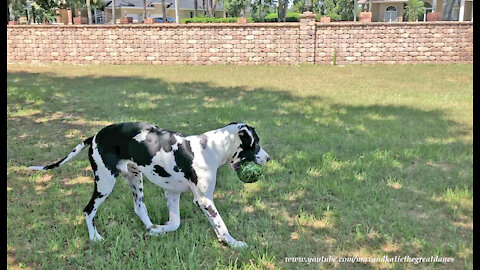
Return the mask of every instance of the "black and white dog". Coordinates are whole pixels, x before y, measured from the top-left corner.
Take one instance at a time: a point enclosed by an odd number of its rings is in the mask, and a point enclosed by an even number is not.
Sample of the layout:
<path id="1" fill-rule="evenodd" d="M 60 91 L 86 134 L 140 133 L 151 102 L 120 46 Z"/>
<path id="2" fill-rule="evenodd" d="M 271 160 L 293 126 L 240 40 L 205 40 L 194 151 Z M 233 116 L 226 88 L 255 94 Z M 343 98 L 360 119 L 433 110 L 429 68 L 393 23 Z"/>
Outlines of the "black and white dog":
<path id="1" fill-rule="evenodd" d="M 243 160 L 253 161 L 264 166 L 270 159 L 269 155 L 259 146 L 259 138 L 254 128 L 242 123 L 232 123 L 224 127 L 197 135 L 185 137 L 178 133 L 162 129 L 152 124 L 136 122 L 109 125 L 102 129 L 94 136 L 87 139 L 76 147 L 69 155 L 56 163 L 46 166 L 31 166 L 30 170 L 48 170 L 64 164 L 77 155 L 81 150 L 90 145 L 88 156 L 94 173 L 95 187 L 92 198 L 84 210 L 90 240 L 103 240 L 94 225 L 94 217 L 99 207 L 112 191 L 118 174 L 125 178 L 133 193 L 135 213 L 139 216 L 150 234 L 159 234 L 177 230 L 180 225 L 179 199 L 181 193 L 190 190 L 194 195 L 194 201 L 205 214 L 213 227 L 218 238 L 233 247 L 238 248 L 247 246 L 245 242 L 235 240 L 230 234 L 215 206 L 213 199 L 213 194 L 216 182 L 217 168 L 228 162 L 234 171 L 238 169 L 239 162 Z M 151 221 L 144 203 L 142 175 L 146 176 L 150 181 L 164 189 L 166 199 L 169 212 L 169 221 L 164 225 L 154 225 Z"/>

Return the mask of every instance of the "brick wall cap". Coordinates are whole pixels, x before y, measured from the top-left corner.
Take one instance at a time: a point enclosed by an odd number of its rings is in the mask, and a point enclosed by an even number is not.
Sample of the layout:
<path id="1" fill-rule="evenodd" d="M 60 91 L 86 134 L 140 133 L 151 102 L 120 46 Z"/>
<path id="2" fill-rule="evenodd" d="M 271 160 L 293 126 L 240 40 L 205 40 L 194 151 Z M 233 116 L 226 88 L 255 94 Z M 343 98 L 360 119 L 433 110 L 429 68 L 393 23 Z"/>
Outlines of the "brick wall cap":
<path id="1" fill-rule="evenodd" d="M 87 25 L 89 24 L 81 25 L 51 24 L 25 25 L 7 25 L 7 28 L 188 28 L 201 27 L 206 28 L 229 27 L 243 28 L 248 27 L 250 28 L 261 27 L 280 28 L 285 27 L 300 27 L 300 22 L 270 23 L 256 23 L 240 24 L 236 23 L 201 23 L 175 24 L 165 24 L 161 23 L 155 24 L 127 24 L 129 25 L 121 24 L 106 24 L 102 25 L 98 24 Z M 469 21 L 460 22 L 456 21 L 429 21 L 425 22 L 332 22 L 327 24 L 318 22 L 315 24 L 318 26 L 326 26 L 330 27 L 335 26 L 347 26 L 370 25 L 396 26 L 401 25 L 407 26 L 410 25 L 473 25 L 473 22 Z"/>
<path id="2" fill-rule="evenodd" d="M 314 19 L 316 16 L 316 14 L 312 12 L 306 11 L 304 12 L 301 14 L 300 14 L 299 18 L 302 19 Z"/>
<path id="3" fill-rule="evenodd" d="M 83 25 L 76 25 L 54 24 L 25 25 L 13 25 L 7 26 L 8 28 L 12 27 L 23 28 L 188 28 L 201 27 L 208 28 L 235 27 L 239 28 L 252 27 L 252 28 L 261 27 L 280 28 L 285 27 L 299 27 L 301 23 L 297 22 L 273 23 L 256 23 L 240 24 L 236 23 L 199 23 L 177 24 L 168 24 L 158 23 L 153 25 L 151 24 L 114 24 L 116 25 L 111 24 L 99 25 L 101 24 Z"/>
<path id="4" fill-rule="evenodd" d="M 317 21 L 316 26 L 329 26 L 327 27 L 336 26 L 345 26 L 372 25 L 379 26 L 377 25 L 386 26 L 396 26 L 400 25 L 404 26 L 415 25 L 473 25 L 473 22 L 469 21 L 460 22 L 458 21 L 433 21 L 427 22 L 429 21 L 425 22 L 332 22 L 327 24 L 318 22 Z"/>

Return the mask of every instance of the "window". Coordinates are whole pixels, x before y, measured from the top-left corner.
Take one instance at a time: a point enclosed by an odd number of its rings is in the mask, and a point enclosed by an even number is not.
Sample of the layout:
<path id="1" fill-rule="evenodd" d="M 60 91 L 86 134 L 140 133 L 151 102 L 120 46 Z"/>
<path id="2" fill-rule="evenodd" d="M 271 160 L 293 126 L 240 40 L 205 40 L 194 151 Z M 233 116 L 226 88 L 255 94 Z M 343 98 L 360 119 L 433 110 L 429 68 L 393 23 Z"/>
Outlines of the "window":
<path id="1" fill-rule="evenodd" d="M 424 11 L 423 15 L 419 15 L 419 16 L 418 20 L 421 21 L 421 20 L 426 21 L 427 19 L 427 14 L 431 12 L 433 12 L 433 8 L 431 4 L 428 2 L 424 2 Z"/>
<path id="2" fill-rule="evenodd" d="M 386 8 L 384 15 L 384 20 L 387 22 L 397 21 L 397 11 L 395 7 L 394 6 L 390 6 Z"/>

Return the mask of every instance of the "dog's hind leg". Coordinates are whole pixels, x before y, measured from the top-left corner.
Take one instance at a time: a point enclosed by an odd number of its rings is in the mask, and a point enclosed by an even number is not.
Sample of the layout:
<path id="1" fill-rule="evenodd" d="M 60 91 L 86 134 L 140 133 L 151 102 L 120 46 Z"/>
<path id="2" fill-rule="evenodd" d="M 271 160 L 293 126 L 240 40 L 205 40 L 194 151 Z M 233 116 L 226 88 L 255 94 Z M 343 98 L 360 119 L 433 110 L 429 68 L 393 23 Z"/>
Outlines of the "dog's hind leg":
<path id="1" fill-rule="evenodd" d="M 115 183 L 115 175 L 109 170 L 104 166 L 103 162 L 97 152 L 94 155 L 94 151 L 98 151 L 91 148 L 89 150 L 89 157 L 91 165 L 93 170 L 95 181 L 95 186 L 93 194 L 91 199 L 87 206 L 84 209 L 84 213 L 86 218 L 86 222 L 89 234 L 89 239 L 96 241 L 103 240 L 103 238 L 98 232 L 94 224 L 94 219 L 97 211 L 102 202 L 105 200 L 112 191 Z"/>
<path id="2" fill-rule="evenodd" d="M 143 189 L 142 174 L 136 167 L 129 164 L 127 172 L 123 172 L 122 175 L 126 180 L 132 192 L 134 205 L 134 210 L 146 227 L 147 228 L 151 227 L 153 224 L 150 219 L 148 213 L 147 209 L 144 203 L 144 196 Z"/>
<path id="3" fill-rule="evenodd" d="M 167 205 L 169 212 L 169 221 L 164 225 L 155 225 L 149 228 L 149 234 L 153 235 L 156 234 L 169 232 L 174 231 L 178 229 L 180 225 L 180 214 L 179 205 L 180 197 L 180 193 L 173 193 L 165 190 L 165 196 L 167 201 Z"/>

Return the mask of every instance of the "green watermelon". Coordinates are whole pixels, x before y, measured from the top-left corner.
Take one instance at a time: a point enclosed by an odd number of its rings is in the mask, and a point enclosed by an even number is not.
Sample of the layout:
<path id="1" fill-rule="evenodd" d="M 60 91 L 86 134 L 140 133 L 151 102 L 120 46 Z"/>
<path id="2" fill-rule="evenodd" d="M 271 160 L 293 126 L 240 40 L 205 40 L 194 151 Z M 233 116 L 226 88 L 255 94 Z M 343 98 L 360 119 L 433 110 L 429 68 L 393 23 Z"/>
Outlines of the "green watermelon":
<path id="1" fill-rule="evenodd" d="M 255 163 L 256 162 L 248 161 L 244 161 L 246 162 L 241 162 L 237 171 L 237 175 L 240 180 L 246 183 L 252 183 L 257 181 L 262 178 L 263 178 L 263 171 L 264 171 L 262 166 Z"/>

